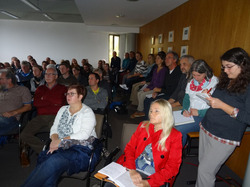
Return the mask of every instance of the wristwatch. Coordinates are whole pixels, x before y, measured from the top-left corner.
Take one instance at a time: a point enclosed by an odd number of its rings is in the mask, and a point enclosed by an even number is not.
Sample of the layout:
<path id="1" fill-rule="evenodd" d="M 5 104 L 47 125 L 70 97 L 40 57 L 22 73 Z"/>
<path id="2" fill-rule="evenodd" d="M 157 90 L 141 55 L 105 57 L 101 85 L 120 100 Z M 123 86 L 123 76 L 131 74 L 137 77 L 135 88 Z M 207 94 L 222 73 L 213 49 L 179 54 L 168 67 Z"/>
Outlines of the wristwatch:
<path id="1" fill-rule="evenodd" d="M 238 108 L 234 108 L 231 114 L 230 113 L 230 117 L 235 118 L 237 117 L 239 110 Z"/>

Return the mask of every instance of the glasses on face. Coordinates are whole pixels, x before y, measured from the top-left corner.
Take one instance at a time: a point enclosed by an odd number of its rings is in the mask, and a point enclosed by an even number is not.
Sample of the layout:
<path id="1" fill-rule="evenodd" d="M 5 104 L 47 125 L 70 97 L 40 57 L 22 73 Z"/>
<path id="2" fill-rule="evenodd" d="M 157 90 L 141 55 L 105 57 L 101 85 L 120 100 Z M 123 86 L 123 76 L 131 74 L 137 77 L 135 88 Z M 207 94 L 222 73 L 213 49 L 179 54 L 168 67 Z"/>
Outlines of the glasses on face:
<path id="1" fill-rule="evenodd" d="M 46 76 L 50 76 L 55 75 L 57 74 L 51 73 L 45 73 Z"/>
<path id="2" fill-rule="evenodd" d="M 223 66 L 222 64 L 221 68 L 222 70 L 229 69 L 229 70 L 235 66 L 236 66 L 236 64 L 234 65 L 229 65 Z"/>
<path id="3" fill-rule="evenodd" d="M 71 96 L 71 97 L 75 95 L 76 94 L 78 93 L 68 92 L 70 93 L 65 93 L 65 96 Z"/>

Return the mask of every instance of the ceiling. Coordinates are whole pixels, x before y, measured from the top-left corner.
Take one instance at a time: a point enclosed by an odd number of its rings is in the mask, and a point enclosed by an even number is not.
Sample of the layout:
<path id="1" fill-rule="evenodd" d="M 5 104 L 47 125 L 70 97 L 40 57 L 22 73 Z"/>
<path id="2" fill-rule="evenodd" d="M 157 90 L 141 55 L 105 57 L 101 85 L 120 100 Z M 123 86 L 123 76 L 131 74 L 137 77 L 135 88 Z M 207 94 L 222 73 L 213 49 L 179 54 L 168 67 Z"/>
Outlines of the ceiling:
<path id="1" fill-rule="evenodd" d="M 151 21 L 172 10 L 182 4 L 188 1 L 188 0 L 116 0 L 27 0 L 32 4 L 39 8 L 39 10 L 35 10 L 23 2 L 21 2 L 25 0 L 0 0 L 0 19 L 25 20 L 36 21 L 66 22 L 81 23 L 85 23 L 86 25 L 101 26 L 110 26 L 133 27 L 139 27 L 150 22 Z M 14 15 L 18 17 L 18 19 L 16 19 L 2 13 L 3 10 Z M 54 20 L 49 20 L 46 16 L 42 15 L 45 14 Z"/>

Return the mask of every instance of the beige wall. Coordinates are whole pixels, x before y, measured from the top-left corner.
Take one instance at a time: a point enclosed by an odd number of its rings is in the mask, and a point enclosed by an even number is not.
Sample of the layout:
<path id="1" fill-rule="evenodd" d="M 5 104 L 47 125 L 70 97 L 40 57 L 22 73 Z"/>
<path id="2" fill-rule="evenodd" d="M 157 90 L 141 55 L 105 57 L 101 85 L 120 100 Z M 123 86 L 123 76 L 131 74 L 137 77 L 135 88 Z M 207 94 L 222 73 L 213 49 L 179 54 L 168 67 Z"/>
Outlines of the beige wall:
<path id="1" fill-rule="evenodd" d="M 142 52 L 145 60 L 150 51 L 151 48 L 154 48 L 154 54 L 157 54 L 159 46 L 166 52 L 168 47 L 172 46 L 174 51 L 180 54 L 181 46 L 188 45 L 188 53 L 198 59 L 204 59 L 214 70 L 215 75 L 220 75 L 220 66 L 221 66 L 219 58 L 225 51 L 233 47 L 241 47 L 250 53 L 250 0 L 189 0 L 189 1 L 157 19 L 141 27 L 138 39 L 138 50 Z M 190 40 L 186 41 L 182 41 L 182 34 L 183 28 L 191 25 Z M 168 42 L 168 32 L 174 30 L 174 42 Z M 163 34 L 163 44 L 158 44 L 158 34 Z M 151 45 L 151 37 L 155 36 L 155 44 Z"/>

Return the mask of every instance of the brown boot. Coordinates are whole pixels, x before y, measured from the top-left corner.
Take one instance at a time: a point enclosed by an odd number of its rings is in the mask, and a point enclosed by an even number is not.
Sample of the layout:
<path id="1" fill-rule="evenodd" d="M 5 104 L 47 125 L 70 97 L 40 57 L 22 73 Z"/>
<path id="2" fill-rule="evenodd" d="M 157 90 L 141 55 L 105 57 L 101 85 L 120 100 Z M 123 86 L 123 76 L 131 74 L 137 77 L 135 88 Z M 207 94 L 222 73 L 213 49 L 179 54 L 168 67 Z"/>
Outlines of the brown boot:
<path id="1" fill-rule="evenodd" d="M 20 161 L 22 167 L 29 167 L 30 165 L 30 163 L 28 155 L 27 147 L 25 146 L 23 146 L 21 150 Z"/>

